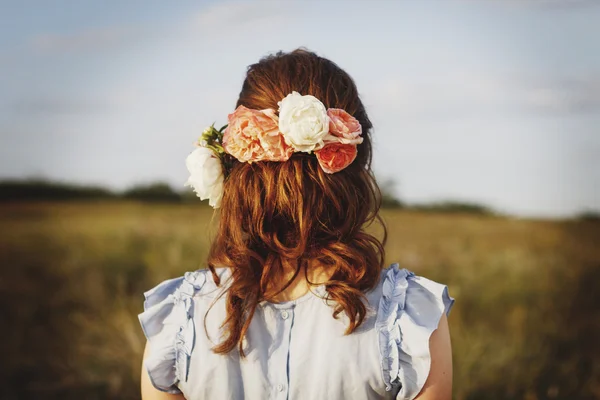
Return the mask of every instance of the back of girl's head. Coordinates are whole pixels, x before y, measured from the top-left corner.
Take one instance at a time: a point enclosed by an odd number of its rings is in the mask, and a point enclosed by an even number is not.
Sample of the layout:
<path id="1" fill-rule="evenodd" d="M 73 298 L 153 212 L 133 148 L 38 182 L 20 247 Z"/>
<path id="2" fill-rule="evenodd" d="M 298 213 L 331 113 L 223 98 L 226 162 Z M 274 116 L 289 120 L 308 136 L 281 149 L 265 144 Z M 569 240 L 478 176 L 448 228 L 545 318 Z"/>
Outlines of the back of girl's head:
<path id="1" fill-rule="evenodd" d="M 322 102 L 326 108 L 338 108 L 344 110 L 359 120 L 362 127 L 364 140 L 359 149 L 357 157 L 354 164 L 363 168 L 370 166 L 371 156 L 371 148 L 370 133 L 372 126 L 364 107 L 359 97 L 355 83 L 347 73 L 331 61 L 308 51 L 299 49 L 290 53 L 278 53 L 264 58 L 257 63 L 249 66 L 246 78 L 243 84 L 236 106 L 243 105 L 249 108 L 259 109 L 278 108 L 278 102 L 293 91 L 314 96 Z"/>
<path id="2" fill-rule="evenodd" d="M 311 52 L 299 49 L 292 52 L 267 56 L 249 67 L 236 105 L 258 110 L 278 108 L 278 102 L 294 91 L 316 97 L 328 108 L 343 109 L 358 120 L 362 128 L 363 143 L 358 144 L 356 158 L 347 168 L 333 174 L 324 172 L 313 153 L 296 152 L 285 162 L 260 161 L 251 163 L 240 162 L 227 154 L 228 160 L 218 230 L 209 254 L 208 265 L 212 269 L 222 266 L 231 268 L 232 279 L 227 292 L 227 318 L 223 325 L 228 335 L 214 350 L 220 353 L 226 353 L 241 344 L 257 304 L 264 299 L 268 301 L 291 284 L 290 273 L 304 273 L 308 279 L 311 266 L 317 265 L 328 270 L 329 281 L 325 285 L 330 299 L 336 303 L 334 317 L 344 311 L 349 319 L 348 334 L 362 323 L 366 311 L 362 293 L 376 285 L 383 265 L 385 233 L 382 241 L 364 230 L 370 223 L 379 219 L 380 193 L 371 171 L 371 124 L 352 78 L 334 63 Z"/>

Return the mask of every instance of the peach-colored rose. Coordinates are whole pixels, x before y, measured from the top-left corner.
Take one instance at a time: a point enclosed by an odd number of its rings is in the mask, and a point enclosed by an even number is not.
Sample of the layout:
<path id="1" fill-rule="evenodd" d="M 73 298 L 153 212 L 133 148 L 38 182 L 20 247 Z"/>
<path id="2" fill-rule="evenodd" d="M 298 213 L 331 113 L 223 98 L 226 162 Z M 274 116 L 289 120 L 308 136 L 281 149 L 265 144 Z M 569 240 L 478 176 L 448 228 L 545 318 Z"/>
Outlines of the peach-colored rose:
<path id="1" fill-rule="evenodd" d="M 337 142 L 333 142 L 324 146 L 323 148 L 315 152 L 316 156 L 321 167 L 325 172 L 331 174 L 342 170 L 352 163 L 356 157 L 357 153 L 357 146 L 354 144 L 346 144 Z"/>
<path id="2" fill-rule="evenodd" d="M 255 110 L 249 109 L 244 106 L 239 106 L 234 112 L 228 115 L 228 125 L 223 134 L 223 149 L 241 162 L 268 161 L 287 161 L 293 152 L 293 148 L 286 144 L 283 137 L 279 131 L 278 124 L 278 117 L 273 109 L 259 110 Z"/>
<path id="3" fill-rule="evenodd" d="M 344 110 L 340 109 L 331 108 L 326 111 L 330 120 L 329 125 L 329 135 L 324 140 L 325 143 L 330 143 L 337 142 L 345 144 L 358 144 L 362 143 L 363 139 L 361 136 L 362 132 L 362 128 L 358 120 Z"/>

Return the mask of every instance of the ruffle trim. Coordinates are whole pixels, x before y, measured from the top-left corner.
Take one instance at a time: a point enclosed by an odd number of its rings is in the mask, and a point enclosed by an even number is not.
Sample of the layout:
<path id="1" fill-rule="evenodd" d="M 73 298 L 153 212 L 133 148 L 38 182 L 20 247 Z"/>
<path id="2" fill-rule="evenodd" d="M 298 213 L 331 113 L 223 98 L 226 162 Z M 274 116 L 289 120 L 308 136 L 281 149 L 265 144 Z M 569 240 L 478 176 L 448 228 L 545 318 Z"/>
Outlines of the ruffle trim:
<path id="1" fill-rule="evenodd" d="M 398 264 L 392 264 L 385 273 L 376 324 L 378 330 L 382 372 L 387 391 L 391 391 L 394 386 L 400 386 L 397 399 L 414 399 L 420 392 L 429 374 L 431 359 L 429 351 L 429 338 L 437 327 L 444 312 L 448 316 L 455 300 L 450 297 L 446 286 L 416 275 L 412 272 L 405 269 L 400 269 Z"/>
<path id="2" fill-rule="evenodd" d="M 184 276 L 165 281 L 145 293 L 144 312 L 138 315 L 139 320 L 150 347 L 148 355 L 144 363 L 153 386 L 159 390 L 173 394 L 181 393 L 177 385 L 181 382 L 187 381 L 191 354 L 195 343 L 194 307 L 193 296 L 201 291 L 207 280 L 208 270 L 199 270 L 192 272 L 187 272 Z"/>

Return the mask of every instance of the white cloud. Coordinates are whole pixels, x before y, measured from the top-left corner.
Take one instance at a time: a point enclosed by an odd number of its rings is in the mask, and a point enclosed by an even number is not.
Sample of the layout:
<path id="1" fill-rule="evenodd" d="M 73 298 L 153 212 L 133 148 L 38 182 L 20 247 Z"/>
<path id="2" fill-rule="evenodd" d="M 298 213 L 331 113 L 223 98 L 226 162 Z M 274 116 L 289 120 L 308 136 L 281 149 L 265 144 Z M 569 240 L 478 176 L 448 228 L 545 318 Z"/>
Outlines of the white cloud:
<path id="1" fill-rule="evenodd" d="M 491 0 L 493 1 L 485 0 L 470 0 L 470 2 L 479 2 L 483 3 L 488 2 L 493 2 L 507 6 L 520 7 L 518 6 L 533 7 L 543 9 L 562 9 L 579 7 L 590 6 L 598 6 L 599 2 L 596 0 Z"/>
<path id="2" fill-rule="evenodd" d="M 46 33 L 35 35 L 30 40 L 30 44 L 33 50 L 42 53 L 60 53 L 75 52 L 105 48 L 111 48 L 123 44 L 123 40 L 139 38 L 143 36 L 143 31 L 140 27 L 126 26 L 115 26 L 96 29 L 90 29 L 68 34 Z"/>
<path id="3" fill-rule="evenodd" d="M 158 26 L 148 24 L 107 26 L 101 28 L 85 29 L 65 34 L 50 32 L 35 35 L 29 38 L 28 43 L 30 48 L 37 53 L 45 54 L 93 51 L 123 47 L 129 45 L 136 45 L 169 35 L 190 35 L 196 39 L 200 33 L 205 38 L 223 37 L 234 35 L 242 40 L 251 40 L 256 31 L 270 30 L 274 34 L 285 26 L 286 18 L 297 13 L 297 2 L 291 2 L 285 3 L 268 0 L 260 1 L 225 1 L 203 8 L 184 19 Z"/>
<path id="4" fill-rule="evenodd" d="M 263 26 L 270 27 L 280 22 L 285 15 L 289 15 L 290 7 L 290 2 L 285 5 L 280 2 L 266 0 L 249 2 L 245 1 L 221 2 L 206 8 L 194 15 L 189 20 L 190 27 L 210 31 L 214 34 L 222 35 L 232 31 L 240 33 L 246 29 L 256 29 Z M 251 35 L 252 31 L 246 31 L 247 34 Z"/>
<path id="5" fill-rule="evenodd" d="M 522 82 L 523 84 L 524 97 L 528 105 L 535 111 L 550 114 L 567 114 L 600 113 L 600 75 L 589 75 L 569 78 L 555 79 L 530 79 Z"/>
<path id="6" fill-rule="evenodd" d="M 22 100 L 18 100 L 9 105 L 9 111 L 21 115 L 26 115 L 30 117 L 36 117 L 48 115 L 73 115 L 90 114 L 100 112 L 107 112 L 112 109 L 111 105 L 99 99 L 84 99 L 80 97 L 76 98 L 69 98 L 62 96 L 57 96 L 53 97 L 43 97 L 27 98 Z"/>
<path id="7" fill-rule="evenodd" d="M 417 119 L 443 118 L 462 119 L 476 113 L 480 115 L 538 115 L 561 116 L 573 114 L 600 113 L 600 75 L 577 76 L 572 78 L 530 77 L 525 74 L 484 74 L 466 71 L 460 72 L 455 71 L 443 76 L 423 76 L 416 79 L 406 80 L 395 78 L 386 78 L 366 89 L 366 98 L 373 98 L 375 102 L 369 105 L 380 113 L 393 113 Z"/>
<path id="8" fill-rule="evenodd" d="M 518 89 L 507 85 L 508 79 L 503 76 L 482 74 L 478 72 L 461 71 L 439 76 L 423 76 L 416 79 L 406 80 L 393 78 L 382 81 L 370 87 L 367 96 L 375 98 L 377 104 L 371 104 L 372 108 L 388 113 L 396 113 L 418 119 L 447 118 L 456 118 L 461 119 L 468 115 L 486 113 L 494 114 L 513 111 L 518 107 L 515 98 L 519 98 Z"/>

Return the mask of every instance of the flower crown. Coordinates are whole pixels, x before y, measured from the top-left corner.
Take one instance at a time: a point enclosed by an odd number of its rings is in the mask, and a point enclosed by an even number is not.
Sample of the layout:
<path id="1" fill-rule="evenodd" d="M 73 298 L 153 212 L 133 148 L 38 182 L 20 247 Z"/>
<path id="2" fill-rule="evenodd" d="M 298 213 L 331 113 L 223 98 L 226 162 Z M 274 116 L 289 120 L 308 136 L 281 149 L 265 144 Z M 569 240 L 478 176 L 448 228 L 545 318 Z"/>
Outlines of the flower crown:
<path id="1" fill-rule="evenodd" d="M 213 125 L 205 129 L 200 138 L 195 144 L 197 148 L 185 159 L 190 176 L 184 186 L 191 186 L 201 200 L 208 199 L 212 208 L 219 208 L 222 199 L 224 178 L 223 165 L 225 152 L 241 162 L 272 161 L 287 161 L 294 152 L 315 153 L 319 164 L 324 172 L 331 174 L 342 170 L 353 162 L 357 154 L 357 145 L 362 143 L 362 128 L 358 120 L 342 109 L 331 108 L 326 109 L 322 102 L 310 95 L 301 95 L 294 91 L 278 103 L 279 116 L 274 109 L 254 110 L 240 105 L 234 112 L 228 115 L 228 124 L 217 130 Z"/>

